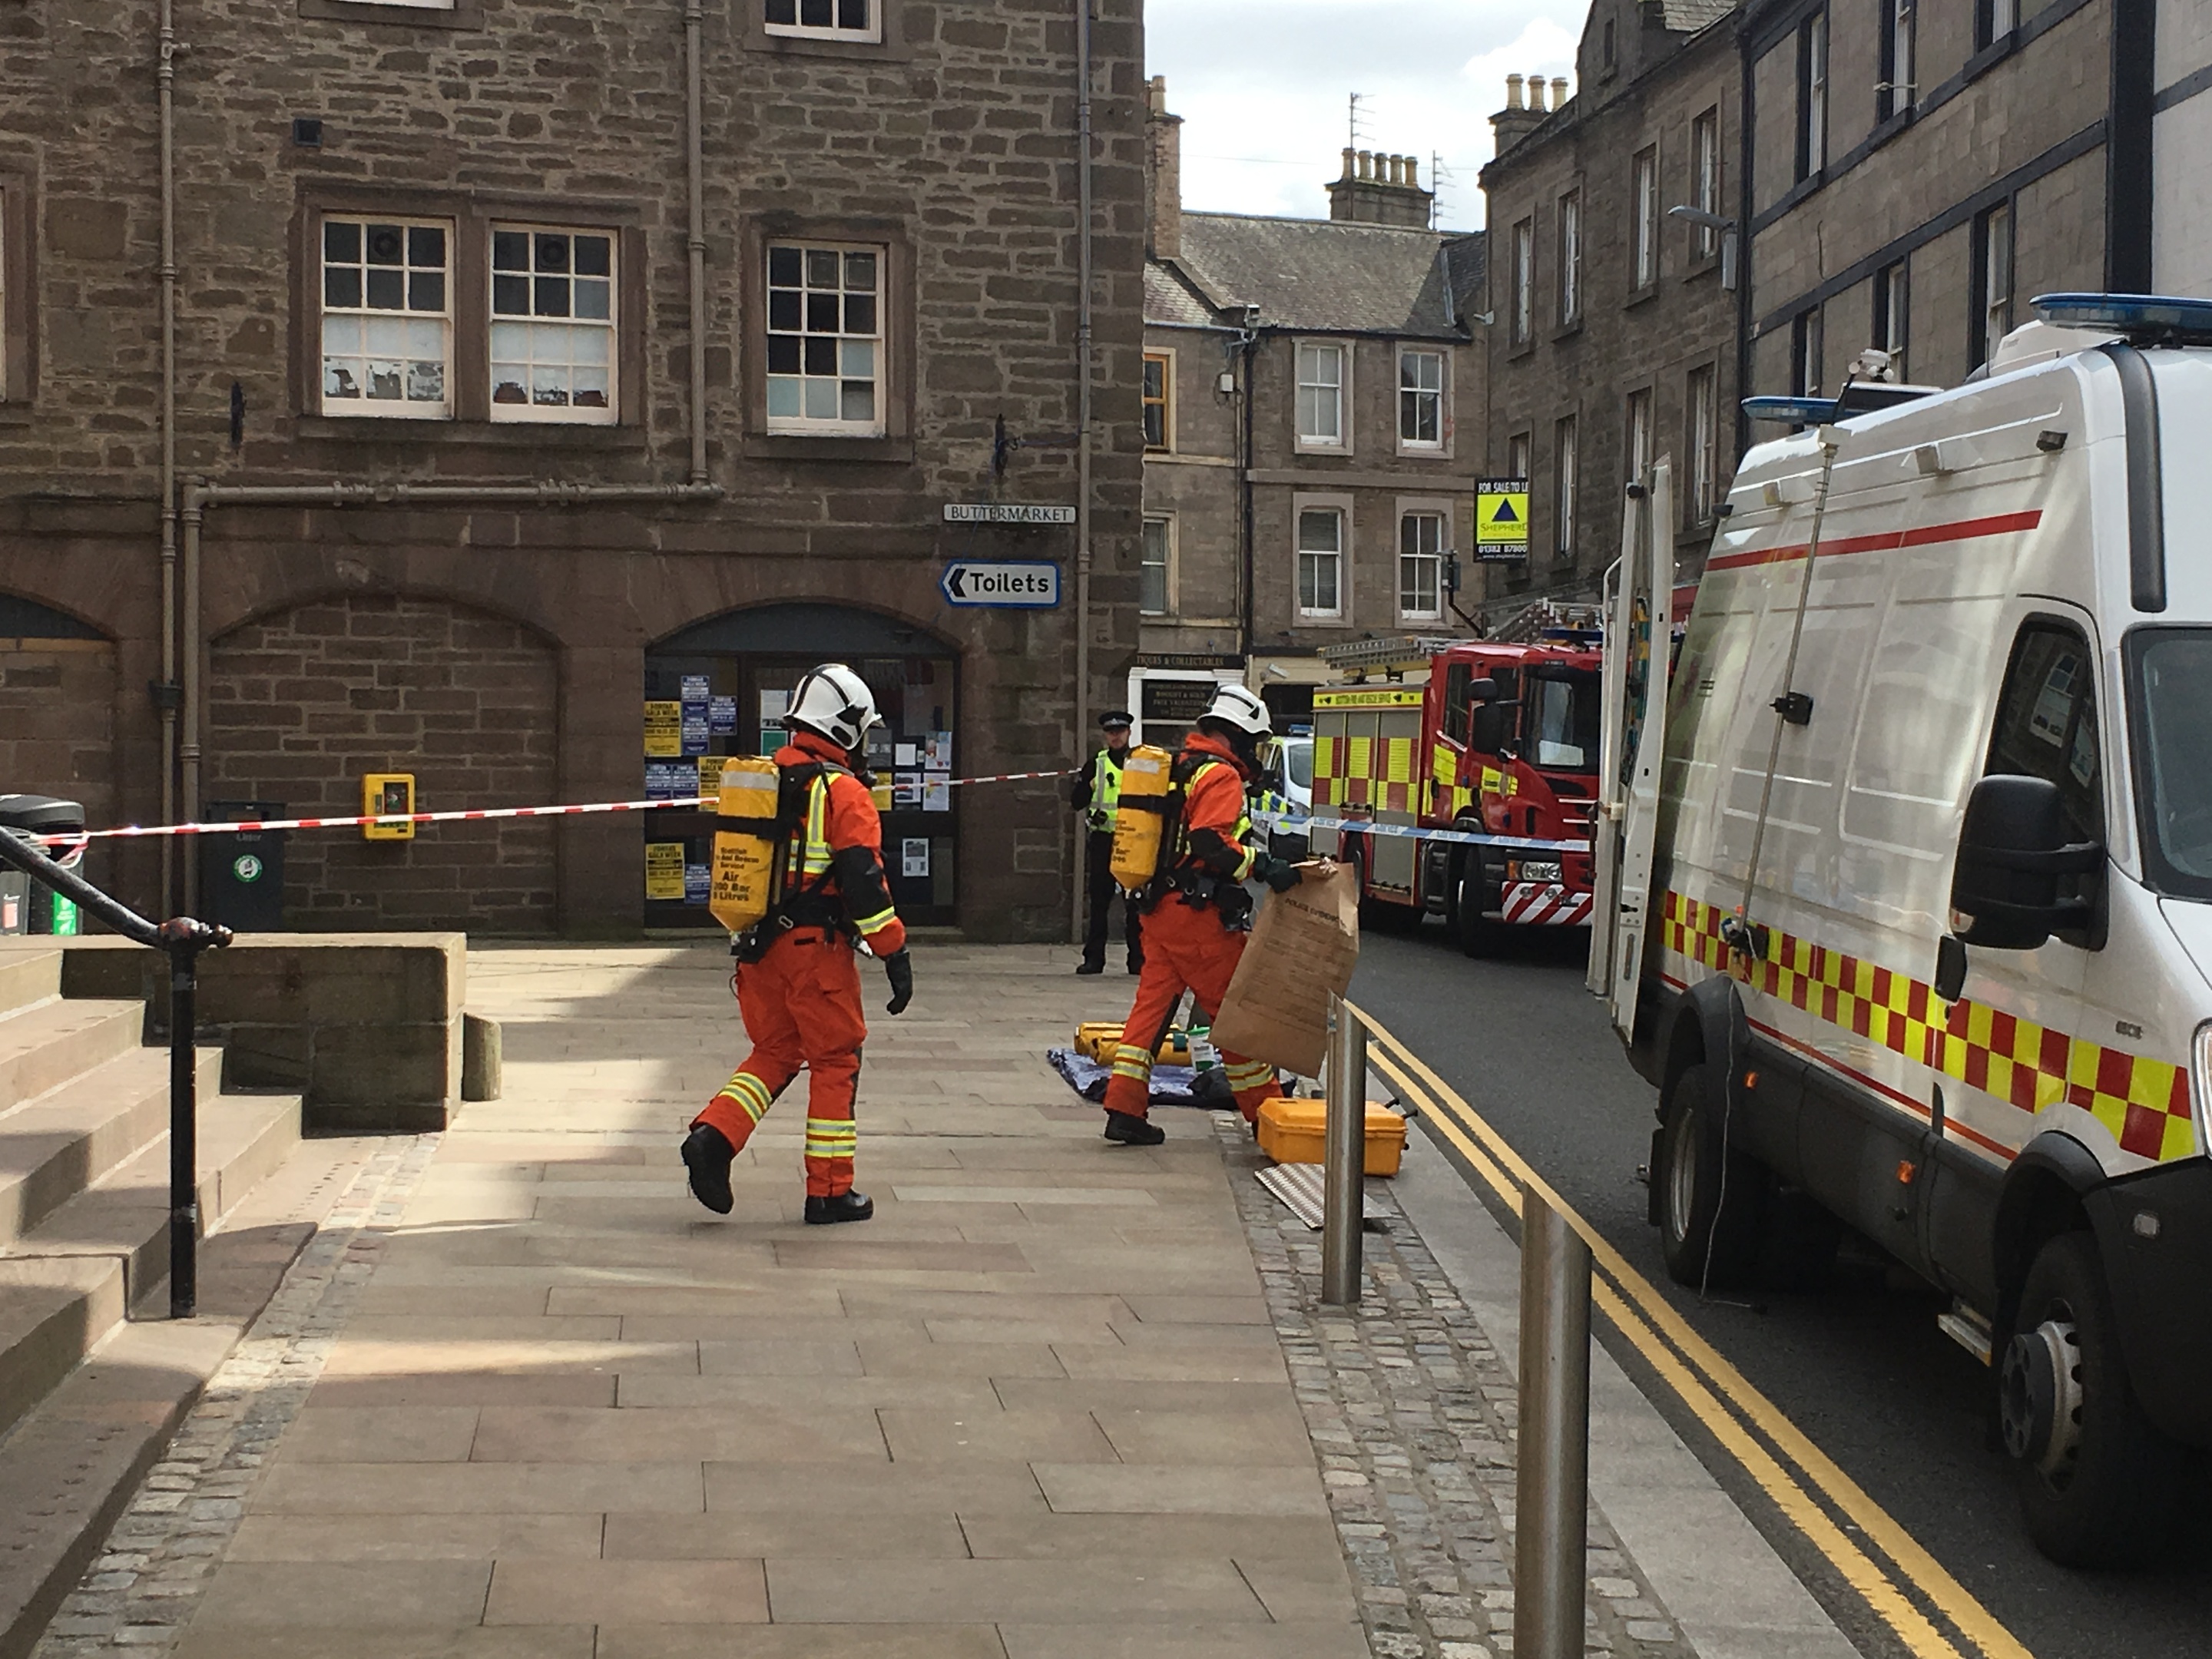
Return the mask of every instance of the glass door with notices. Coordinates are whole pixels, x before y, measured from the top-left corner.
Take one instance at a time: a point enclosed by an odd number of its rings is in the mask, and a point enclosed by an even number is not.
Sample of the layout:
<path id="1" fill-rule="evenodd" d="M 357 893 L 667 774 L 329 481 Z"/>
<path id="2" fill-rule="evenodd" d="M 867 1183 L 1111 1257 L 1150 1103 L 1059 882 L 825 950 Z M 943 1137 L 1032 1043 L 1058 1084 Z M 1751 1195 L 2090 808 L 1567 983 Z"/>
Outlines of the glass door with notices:
<path id="1" fill-rule="evenodd" d="M 707 875 L 714 825 L 713 809 L 688 803 L 718 793 L 720 763 L 733 755 L 772 755 L 790 738 L 787 720 L 793 693 L 808 670 L 824 659 L 823 653 L 677 651 L 648 654 L 645 678 L 646 781 L 648 797 L 686 803 L 647 813 L 645 849 L 646 923 L 655 928 L 713 927 L 707 905 Z M 848 657 L 873 694 L 884 721 L 872 734 L 864 761 L 872 779 L 890 784 L 893 804 L 883 817 L 884 859 L 895 902 L 909 924 L 951 925 L 957 899 L 954 798 L 957 663 L 950 655 L 914 653 Z"/>

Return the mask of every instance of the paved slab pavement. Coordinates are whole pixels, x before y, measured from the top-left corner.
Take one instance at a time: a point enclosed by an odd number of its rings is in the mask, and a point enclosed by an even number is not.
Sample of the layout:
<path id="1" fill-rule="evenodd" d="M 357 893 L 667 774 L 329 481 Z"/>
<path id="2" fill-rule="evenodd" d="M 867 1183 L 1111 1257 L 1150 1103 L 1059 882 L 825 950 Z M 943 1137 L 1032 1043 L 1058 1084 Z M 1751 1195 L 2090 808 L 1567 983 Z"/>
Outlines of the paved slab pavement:
<path id="1" fill-rule="evenodd" d="M 1468 1452 L 1499 1486 L 1510 1412 L 1489 1378 L 1446 1376 L 1487 1343 L 1425 1255 L 1383 1269 L 1358 1340 L 1301 1321 L 1272 1209 L 1237 1203 L 1251 1156 L 1206 1112 L 1165 1112 L 1172 1139 L 1159 1149 L 1113 1148 L 1040 1057 L 1080 1018 L 1119 1017 L 1131 982 L 1070 975 L 1066 951 L 938 945 L 919 951 L 917 1005 L 898 1021 L 878 1014 L 860 1097 L 860 1183 L 878 1203 L 874 1222 L 829 1231 L 800 1226 L 803 1099 L 787 1096 L 738 1164 L 736 1213 L 713 1218 L 686 1195 L 673 1151 L 684 1123 L 743 1052 L 722 955 L 706 945 L 660 949 L 477 949 L 470 961 L 471 1006 L 505 1022 L 506 1093 L 385 1166 L 316 1279 L 280 1299 L 250 1366 L 210 1393 L 219 1422 L 191 1424 L 46 1642 L 53 1658 L 125 1647 L 210 1659 L 636 1659 L 742 1653 L 776 1659 L 1339 1659 L 1425 1651 L 1468 1659 L 1504 1650 L 1499 1515 L 1459 1475 L 1464 1574 L 1444 1543 L 1420 1556 L 1419 1622 L 1390 1615 L 1389 1587 L 1346 1561 L 1391 1534 L 1395 1456 L 1375 1390 L 1327 1377 L 1420 1359 L 1443 1395 L 1421 1469 Z M 1593 1649 L 1616 1647 L 1629 1617 L 1663 1650 L 1684 1653 L 1662 1600 L 1622 1551 L 1595 1563 L 1625 1612 L 1592 1620 Z"/>

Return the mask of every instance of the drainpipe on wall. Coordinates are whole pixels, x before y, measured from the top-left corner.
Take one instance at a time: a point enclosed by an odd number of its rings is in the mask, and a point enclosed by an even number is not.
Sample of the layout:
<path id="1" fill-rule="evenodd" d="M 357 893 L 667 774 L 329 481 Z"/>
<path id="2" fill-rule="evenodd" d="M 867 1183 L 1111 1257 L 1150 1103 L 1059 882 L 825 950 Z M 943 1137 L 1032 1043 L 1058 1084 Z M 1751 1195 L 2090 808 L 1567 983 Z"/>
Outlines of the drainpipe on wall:
<path id="1" fill-rule="evenodd" d="M 1240 434 L 1240 647 L 1249 683 L 1253 668 L 1255 568 L 1254 459 L 1255 430 L 1254 380 L 1258 336 L 1255 329 L 1248 325 L 1241 338 L 1241 389 L 1242 403 Z"/>
<path id="2" fill-rule="evenodd" d="M 690 483 L 694 486 L 705 485 L 708 478 L 706 419 L 706 325 L 705 259 L 707 248 L 703 200 L 702 7 L 700 0 L 686 0 L 684 16 L 687 89 L 687 153 L 689 210 L 690 440 Z"/>
<path id="3" fill-rule="evenodd" d="M 1077 105 L 1079 237 L 1078 394 L 1077 418 L 1078 478 L 1075 627 L 1076 642 L 1072 755 L 1079 766 L 1085 756 L 1089 694 L 1091 549 L 1093 341 L 1092 0 L 1076 0 L 1079 84 Z M 1082 869 L 1084 826 L 1080 815 L 1075 815 L 1071 864 L 1071 944 L 1083 939 L 1085 888 Z"/>
<path id="4" fill-rule="evenodd" d="M 160 222 L 160 255 L 157 267 L 161 368 L 159 520 L 160 550 L 161 673 L 155 699 L 161 728 L 161 809 L 162 823 L 175 822 L 179 731 L 178 684 L 178 553 L 176 507 L 176 283 L 173 143 L 174 58 L 186 49 L 175 40 L 172 0 L 161 0 L 157 61 Z M 161 902 L 173 911 L 181 908 L 182 894 L 175 885 L 177 860 L 173 841 L 164 837 L 161 848 Z"/>

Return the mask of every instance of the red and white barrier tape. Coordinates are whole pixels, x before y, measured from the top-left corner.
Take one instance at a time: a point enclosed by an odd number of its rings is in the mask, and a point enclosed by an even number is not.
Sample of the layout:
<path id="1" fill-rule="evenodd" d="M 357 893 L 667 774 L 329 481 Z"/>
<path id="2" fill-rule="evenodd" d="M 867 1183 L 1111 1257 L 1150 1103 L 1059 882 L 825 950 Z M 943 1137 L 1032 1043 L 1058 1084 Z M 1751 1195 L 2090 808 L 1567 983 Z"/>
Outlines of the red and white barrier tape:
<path id="1" fill-rule="evenodd" d="M 97 838 L 137 838 L 367 827 L 560 817 L 715 806 L 718 798 L 701 796 L 614 802 L 381 815 L 363 815 L 125 827 L 30 838 L 33 845 L 73 847 Z M 950 787 L 1066 778 L 1072 774 L 1063 769 L 947 780 Z"/>

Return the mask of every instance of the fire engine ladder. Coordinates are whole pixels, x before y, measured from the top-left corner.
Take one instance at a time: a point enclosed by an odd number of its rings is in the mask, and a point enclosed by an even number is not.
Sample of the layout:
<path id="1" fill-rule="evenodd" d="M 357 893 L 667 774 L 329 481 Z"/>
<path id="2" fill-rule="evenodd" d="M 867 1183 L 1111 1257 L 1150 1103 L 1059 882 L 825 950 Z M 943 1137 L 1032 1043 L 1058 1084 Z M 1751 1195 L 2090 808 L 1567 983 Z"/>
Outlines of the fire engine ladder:
<path id="1" fill-rule="evenodd" d="M 1322 647 L 1318 655 L 1329 668 L 1354 679 L 1362 679 L 1370 674 L 1389 674 L 1426 670 L 1434 657 L 1461 641 L 1443 637 L 1401 635 L 1346 642 Z"/>

